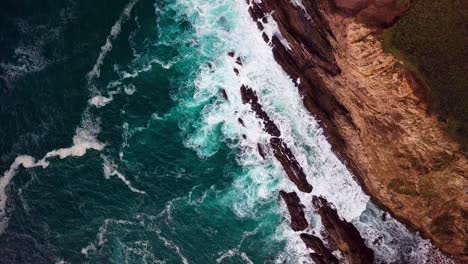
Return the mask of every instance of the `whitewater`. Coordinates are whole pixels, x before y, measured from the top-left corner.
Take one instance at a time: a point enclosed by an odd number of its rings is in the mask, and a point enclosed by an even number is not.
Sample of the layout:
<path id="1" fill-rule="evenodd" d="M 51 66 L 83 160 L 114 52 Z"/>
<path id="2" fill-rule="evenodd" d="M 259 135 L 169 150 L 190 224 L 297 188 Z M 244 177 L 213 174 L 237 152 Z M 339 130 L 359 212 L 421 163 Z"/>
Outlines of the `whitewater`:
<path id="1" fill-rule="evenodd" d="M 115 177 L 140 199 L 149 199 L 150 191 L 148 185 L 138 184 L 138 178 L 121 172 L 119 164 L 123 162 L 131 145 L 128 140 L 139 133 L 144 133 L 160 122 L 175 119 L 181 132 L 186 150 L 195 152 L 201 162 L 223 154 L 226 148 L 233 153 L 232 157 L 241 170 L 233 172 L 233 180 L 225 190 L 221 191 L 212 186 L 196 198 L 197 184 L 184 196 L 165 202 L 165 208 L 155 216 L 140 212 L 130 219 L 105 219 L 95 235 L 96 239 L 82 246 L 79 253 L 87 258 L 96 253 L 109 242 L 105 237 L 115 225 L 129 234 L 139 231 L 155 234 L 160 243 L 176 255 L 179 263 L 196 263 L 187 254 L 188 250 L 164 234 L 163 228 L 154 224 L 155 219 L 173 223 L 172 212 L 180 201 L 187 201 L 193 207 L 200 208 L 207 201 L 229 209 L 240 219 L 251 219 L 257 223 L 254 231 L 243 233 L 238 246 L 218 251 L 212 262 L 222 263 L 234 257 L 244 263 L 257 263 L 242 247 L 244 240 L 261 233 L 262 226 L 270 224 L 269 216 L 281 219 L 267 239 L 284 243 L 284 248 L 273 257 L 273 263 L 312 263 L 307 249 L 299 236 L 301 232 L 295 232 L 289 227 L 290 221 L 286 206 L 278 197 L 279 190 L 294 191 L 299 194 L 310 226 L 306 231 L 321 237 L 326 232 L 312 204 L 312 196 L 322 196 L 332 203 L 341 218 L 354 224 L 369 247 L 375 252 L 377 261 L 389 263 L 426 263 L 429 253 L 435 251 L 430 242 L 389 216 L 383 221 L 384 211 L 378 208 L 362 190 L 355 178 L 333 152 L 316 119 L 306 110 L 296 84 L 301 80 L 292 80 L 274 59 L 270 43 L 266 43 L 248 12 L 249 7 L 244 0 L 190 0 L 158 1 L 154 3 L 155 23 L 161 23 L 165 19 L 173 19 L 178 23 L 189 22 L 192 30 L 188 35 L 177 33 L 172 26 L 158 30 L 159 43 L 149 45 L 177 47 L 179 53 L 170 59 L 145 56 L 145 50 L 137 50 L 132 44 L 135 35 L 140 28 L 135 9 L 139 2 L 134 0 L 127 3 L 113 25 L 86 77 L 87 83 L 88 101 L 69 147 L 53 149 L 38 159 L 28 155 L 19 155 L 0 178 L 0 235 L 7 229 L 10 217 L 7 212 L 9 196 L 13 195 L 8 188 L 19 171 L 40 168 L 47 170 L 50 163 L 71 157 L 82 157 L 98 151 L 101 166 L 97 172 L 109 180 Z M 130 98 L 139 92 L 138 84 L 130 82 L 152 71 L 154 67 L 167 70 L 178 67 L 189 76 L 178 83 L 179 88 L 171 93 L 171 98 L 177 105 L 167 113 L 151 115 L 146 124 L 130 128 L 128 122 L 121 124 L 123 143 L 113 147 L 111 142 L 99 141 L 106 109 L 122 96 Z M 256 116 L 249 105 L 242 102 L 240 85 L 246 85 L 255 91 L 264 110 L 281 131 L 281 137 L 289 147 L 303 169 L 314 190 L 309 195 L 299 191 L 290 180 L 268 146 L 271 137 L 265 130 L 264 124 Z M 126 23 L 134 23 L 139 26 L 128 37 L 133 54 L 131 70 L 116 65 L 110 66 L 118 77 L 101 86 L 102 70 L 112 53 L 113 43 L 118 41 Z M 156 251 L 140 240 L 131 247 L 132 253 L 165 264 Z M 268 37 L 277 36 L 287 49 L 289 44 L 281 35 L 273 18 L 269 14 L 264 25 L 264 32 Z M 111 147 L 119 148 L 117 156 L 105 150 Z M 260 144 L 267 151 L 264 159 L 258 150 Z"/>

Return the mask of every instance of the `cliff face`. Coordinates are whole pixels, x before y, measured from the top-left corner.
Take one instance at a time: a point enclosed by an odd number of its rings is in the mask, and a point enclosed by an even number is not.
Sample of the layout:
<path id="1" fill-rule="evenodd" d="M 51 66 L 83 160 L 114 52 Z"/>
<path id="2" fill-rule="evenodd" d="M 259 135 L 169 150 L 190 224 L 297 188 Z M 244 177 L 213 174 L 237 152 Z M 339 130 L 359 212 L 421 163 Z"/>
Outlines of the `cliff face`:
<path id="1" fill-rule="evenodd" d="M 281 34 L 289 43 L 290 49 L 282 45 L 277 36 L 268 41 L 272 44 L 275 57 L 293 79 L 300 79 L 299 89 L 304 96 L 304 104 L 320 121 L 335 151 L 355 174 L 365 190 L 378 203 L 389 210 L 395 217 L 418 230 L 431 239 L 444 251 L 466 260 L 468 256 L 467 233 L 468 198 L 466 191 L 468 187 L 467 175 L 468 169 L 467 157 L 447 134 L 444 126 L 435 116 L 428 114 L 423 89 L 416 78 L 406 71 L 394 57 L 383 52 L 380 31 L 377 27 L 365 26 L 370 21 L 384 21 L 378 25 L 392 22 L 403 12 L 405 7 L 401 7 L 389 16 L 382 16 L 379 10 L 396 6 L 390 1 L 324 1 L 302 1 L 302 6 L 294 6 L 289 0 L 264 0 L 253 9 L 252 15 L 261 17 L 262 12 L 271 13 L 278 24 Z"/>
<path id="2" fill-rule="evenodd" d="M 341 10 L 345 11 L 357 18 L 358 21 L 369 25 L 380 26 L 387 26 L 392 24 L 409 8 L 410 0 L 334 0 L 334 5 Z"/>

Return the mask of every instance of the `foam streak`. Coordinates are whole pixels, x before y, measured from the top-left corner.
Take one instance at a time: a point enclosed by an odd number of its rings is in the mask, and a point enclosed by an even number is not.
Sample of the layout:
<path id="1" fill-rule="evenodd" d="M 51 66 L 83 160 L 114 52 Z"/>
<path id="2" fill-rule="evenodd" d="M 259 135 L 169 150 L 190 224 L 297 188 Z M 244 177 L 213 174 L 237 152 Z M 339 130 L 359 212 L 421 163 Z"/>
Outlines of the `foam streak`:
<path id="1" fill-rule="evenodd" d="M 130 17 L 131 12 L 134 6 L 139 0 L 133 0 L 127 4 L 127 5 L 124 9 L 119 18 L 112 27 L 110 33 L 107 38 L 106 43 L 102 46 L 98 57 L 91 71 L 87 75 L 88 82 L 90 82 L 94 79 L 100 77 L 100 69 L 103 63 L 106 56 L 112 49 L 112 41 L 117 38 L 121 31 L 122 24 L 127 21 Z"/>

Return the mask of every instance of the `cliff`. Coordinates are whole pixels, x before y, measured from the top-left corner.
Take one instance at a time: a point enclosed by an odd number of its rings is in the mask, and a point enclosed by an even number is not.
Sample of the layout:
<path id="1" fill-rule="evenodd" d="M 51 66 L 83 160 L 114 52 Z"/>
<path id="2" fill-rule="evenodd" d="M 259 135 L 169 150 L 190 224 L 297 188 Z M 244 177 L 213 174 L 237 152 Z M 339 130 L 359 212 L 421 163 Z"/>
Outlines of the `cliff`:
<path id="1" fill-rule="evenodd" d="M 284 47 L 277 34 L 273 39 L 264 38 L 273 46 L 274 56 L 293 80 L 300 79 L 298 85 L 306 106 L 319 120 L 334 150 L 354 173 L 367 193 L 379 204 L 401 221 L 421 232 L 445 252 L 464 260 L 468 260 L 467 231 L 467 176 L 468 166 L 467 157 L 456 142 L 448 134 L 446 125 L 438 120 L 437 116 L 429 113 L 421 81 L 402 66 L 401 62 L 391 55 L 384 52 L 382 44 L 381 27 L 389 25 L 405 12 L 407 6 L 396 5 L 396 1 L 389 0 L 313 1 L 304 1 L 298 6 L 287 0 L 265 0 L 253 4 L 251 14 L 255 21 L 270 12 L 277 23 L 282 36 L 288 41 L 289 47 Z"/>

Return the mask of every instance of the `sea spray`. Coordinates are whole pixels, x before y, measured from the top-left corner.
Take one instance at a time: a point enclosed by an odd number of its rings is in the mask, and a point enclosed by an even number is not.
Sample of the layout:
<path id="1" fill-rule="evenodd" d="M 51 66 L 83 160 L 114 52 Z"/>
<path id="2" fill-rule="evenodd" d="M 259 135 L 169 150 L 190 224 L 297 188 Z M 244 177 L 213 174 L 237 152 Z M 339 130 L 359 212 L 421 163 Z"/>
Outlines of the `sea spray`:
<path id="1" fill-rule="evenodd" d="M 216 39 L 216 46 L 200 44 L 201 52 L 214 53 L 214 60 L 209 67 L 202 67 L 195 83 L 196 89 L 192 100 L 185 105 L 192 108 L 198 104 L 202 109 L 203 125 L 197 128 L 187 139 L 186 145 L 197 151 L 201 157 L 213 155 L 218 148 L 219 132 L 239 152 L 237 160 L 245 169 L 247 173 L 239 176 L 234 183 L 233 193 L 242 193 L 241 198 L 232 200 L 234 210 L 240 217 L 256 217 L 258 204 L 266 203 L 275 197 L 281 188 L 299 193 L 303 202 L 312 201 L 312 195 L 322 196 L 332 203 L 341 217 L 348 221 L 354 221 L 363 234 L 368 246 L 374 249 L 379 259 L 391 262 L 406 261 L 419 264 L 421 260 L 410 257 L 416 255 L 424 256 L 424 241 L 419 236 L 412 234 L 402 225 L 391 219 L 395 223 L 382 230 L 378 220 L 380 216 L 370 214 L 368 208 L 369 198 L 362 190 L 351 174 L 335 155 L 314 118 L 307 112 L 298 93 L 298 89 L 275 61 L 270 47 L 264 42 L 247 12 L 248 6 L 241 3 L 228 4 L 221 2 L 207 4 L 197 2 L 198 12 L 187 14 L 196 30 L 198 43 L 206 39 Z M 282 132 L 282 136 L 303 168 L 314 188 L 312 194 L 302 194 L 287 179 L 280 164 L 275 161 L 265 161 L 258 155 L 257 144 L 268 145 L 269 135 L 263 131 L 262 124 L 240 99 L 239 87 L 243 84 L 253 88 L 258 94 L 260 103 Z M 283 232 L 282 237 L 288 239 L 289 261 L 305 261 L 307 251 L 299 240 L 298 235 L 289 232 L 284 223 L 279 229 Z M 264 31 L 270 39 L 273 35 L 282 39 L 271 16 L 267 15 L 267 22 Z M 320 223 L 311 206 L 306 204 L 306 213 L 309 219 L 313 219 L 315 225 Z M 394 239 L 381 239 L 379 246 L 376 246 L 376 232 L 402 240 L 396 244 Z M 361 225 L 360 219 L 368 219 L 377 225 Z M 236 12 L 235 19 L 231 21 L 233 14 L 220 13 L 220 10 L 228 10 Z M 179 7 L 183 5 L 186 10 L 190 10 L 186 1 L 178 1 Z M 242 60 L 242 66 L 236 65 L 237 55 Z M 408 257 L 400 255 L 403 247 L 407 251 Z M 223 18 L 224 24 L 219 26 L 219 17 Z M 282 45 L 288 48 L 288 44 L 283 38 Z M 315 233 L 323 232 L 320 228 L 315 227 Z M 220 93 L 225 93 L 227 98 L 222 98 Z M 227 56 L 230 51 L 235 56 Z M 283 215 L 287 213 L 282 206 Z M 236 197 L 232 194 L 226 197 Z M 365 215 L 359 218 L 364 211 Z"/>
<path id="2" fill-rule="evenodd" d="M 13 195 L 10 200 L 15 209 L 5 240 L 22 242 L 20 250 L 12 243 L 0 243 L 2 256 L 36 256 L 73 263 L 112 261 L 126 263 L 144 262 L 153 263 L 229 263 L 310 263 L 309 251 L 301 240 L 298 233 L 291 230 L 286 206 L 278 196 L 279 190 L 299 192 L 310 227 L 304 231 L 325 239 L 327 235 L 320 220 L 310 203 L 311 195 L 321 195 L 333 203 L 341 217 L 352 222 L 381 259 L 399 262 L 401 252 L 411 252 L 410 263 L 425 251 L 414 251 L 420 239 L 387 215 L 386 221 L 381 220 L 384 212 L 373 206 L 349 173 L 332 152 L 318 124 L 303 106 L 302 99 L 293 82 L 274 60 L 271 50 L 250 18 L 245 1 L 154 1 L 141 0 L 121 3 L 108 19 L 107 28 L 99 40 L 99 45 L 90 56 L 83 77 L 88 98 L 83 100 L 84 113 L 75 135 L 79 143 L 54 151 L 44 161 L 54 163 L 46 170 L 33 171 L 38 177 L 34 184 L 21 186 L 22 194 L 29 208 L 24 216 Z M 309 181 L 314 188 L 312 194 L 301 194 L 290 181 L 269 147 L 270 135 L 264 131 L 265 125 L 242 100 L 239 89 L 243 83 L 255 91 L 265 112 L 280 129 L 282 137 L 306 173 Z M 282 38 L 270 14 L 263 25 L 267 35 Z M 18 161 L 11 172 L 38 164 L 32 157 L 25 156 Z M 80 159 L 57 159 L 75 155 Z M 31 244 L 27 237 L 33 238 L 37 242 Z M 25 262 L 37 263 L 38 258 Z M 102 153 L 88 152 L 92 148 Z M 301 0 L 293 2 L 300 7 Z M 289 46 L 284 38 L 282 45 Z"/>

